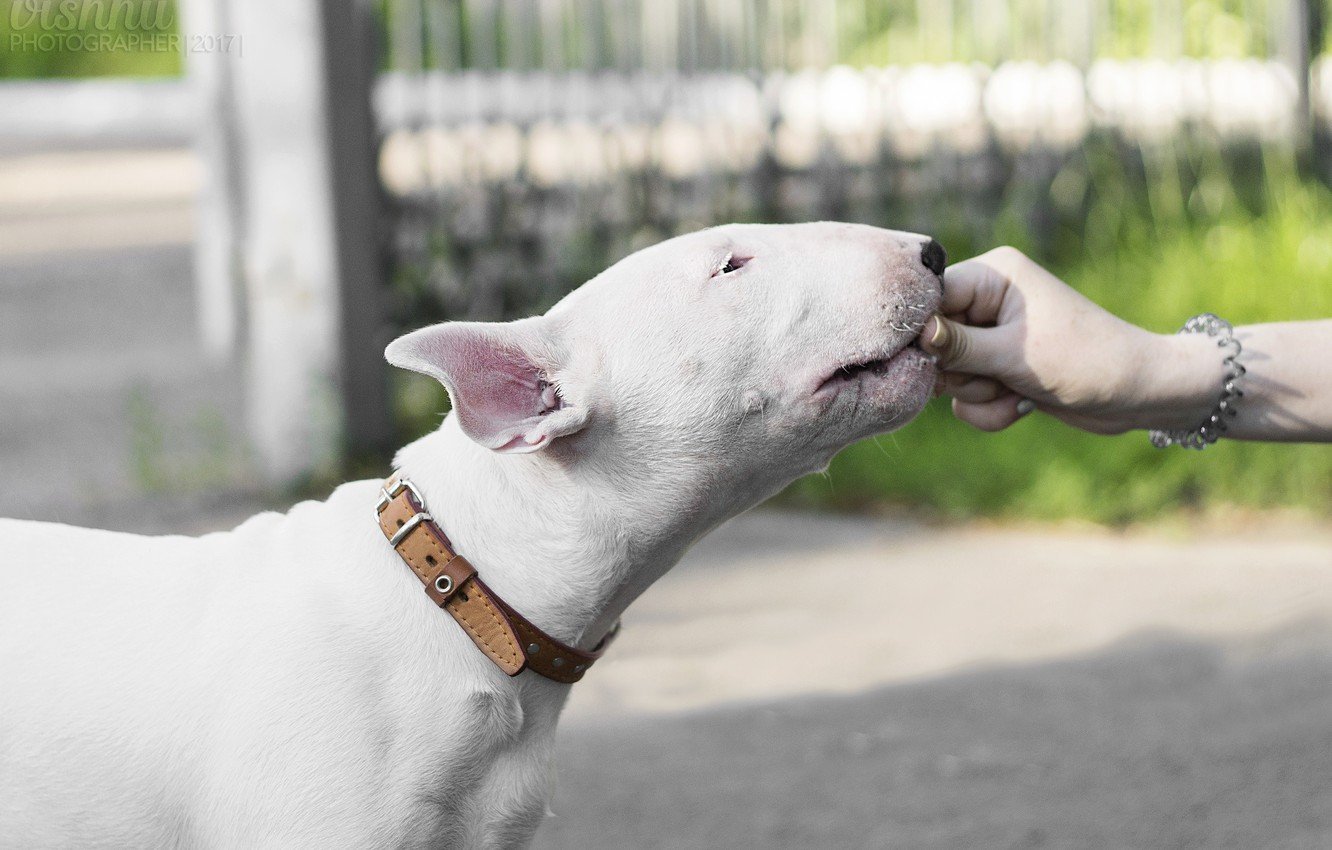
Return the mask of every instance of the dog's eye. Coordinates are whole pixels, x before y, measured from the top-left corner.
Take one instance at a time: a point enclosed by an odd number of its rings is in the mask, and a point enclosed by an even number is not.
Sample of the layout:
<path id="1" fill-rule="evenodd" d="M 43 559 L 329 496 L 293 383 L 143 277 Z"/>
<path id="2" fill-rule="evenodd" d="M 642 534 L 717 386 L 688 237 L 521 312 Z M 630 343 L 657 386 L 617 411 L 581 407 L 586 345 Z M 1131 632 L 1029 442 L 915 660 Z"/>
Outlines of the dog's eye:
<path id="1" fill-rule="evenodd" d="M 714 273 L 713 277 L 732 273 L 742 268 L 749 262 L 748 258 L 731 255 L 726 260 Z"/>

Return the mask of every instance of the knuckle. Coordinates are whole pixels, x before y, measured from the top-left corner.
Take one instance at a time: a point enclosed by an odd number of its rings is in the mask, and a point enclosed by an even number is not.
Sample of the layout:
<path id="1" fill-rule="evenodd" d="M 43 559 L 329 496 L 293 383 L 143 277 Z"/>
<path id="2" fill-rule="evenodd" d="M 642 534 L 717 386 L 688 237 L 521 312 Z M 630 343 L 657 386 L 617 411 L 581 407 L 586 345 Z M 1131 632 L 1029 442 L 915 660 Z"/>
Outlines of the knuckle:
<path id="1" fill-rule="evenodd" d="M 986 378 L 976 378 L 969 382 L 969 390 L 974 398 L 979 401 L 992 401 L 999 397 L 1002 391 L 1001 387 L 993 380 Z"/>
<path id="2" fill-rule="evenodd" d="M 1010 245 L 1005 245 L 994 248 L 984 256 L 1006 264 L 1016 264 L 1022 262 L 1029 260 L 1024 253 L 1018 249 Z"/>
<path id="3" fill-rule="evenodd" d="M 960 360 L 963 359 L 970 353 L 971 347 L 970 341 L 965 332 L 955 332 L 953 335 L 951 349 L 954 357 Z"/>
<path id="4" fill-rule="evenodd" d="M 970 342 L 964 332 L 959 332 L 955 326 L 951 330 L 944 349 L 940 354 L 941 365 L 946 369 L 950 369 L 967 362 L 967 358 L 971 348 Z"/>
<path id="5" fill-rule="evenodd" d="M 983 256 L 985 263 L 1006 280 L 1011 280 L 1022 270 L 1033 265 L 1033 261 L 1017 248 L 1008 245 L 995 248 Z"/>

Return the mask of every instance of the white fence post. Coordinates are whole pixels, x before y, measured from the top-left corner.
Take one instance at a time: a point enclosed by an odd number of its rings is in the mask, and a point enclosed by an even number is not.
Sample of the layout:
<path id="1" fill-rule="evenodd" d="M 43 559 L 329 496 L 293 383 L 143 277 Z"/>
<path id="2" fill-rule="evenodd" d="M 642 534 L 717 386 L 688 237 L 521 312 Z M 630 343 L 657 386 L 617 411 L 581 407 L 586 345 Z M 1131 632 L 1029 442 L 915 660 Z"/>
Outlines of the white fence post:
<path id="1" fill-rule="evenodd" d="M 209 85 L 210 98 L 223 93 L 235 102 L 216 115 L 206 110 L 202 120 L 218 122 L 203 135 L 219 152 L 204 151 L 208 168 L 236 170 L 233 181 L 210 176 L 210 191 L 218 192 L 220 214 L 205 202 L 200 253 L 206 340 L 224 351 L 226 338 L 239 336 L 247 386 L 246 401 L 250 435 L 262 472 L 275 483 L 336 471 L 346 448 L 383 448 L 391 433 L 382 357 L 377 189 L 368 83 L 373 72 L 368 9 L 355 2 L 220 0 L 228 15 L 212 15 L 212 25 L 227 24 L 238 41 L 224 63 L 224 80 Z M 224 308 L 226 251 L 216 243 L 237 244 L 243 322 Z"/>
<path id="2" fill-rule="evenodd" d="M 234 63 L 240 59 L 238 44 L 235 49 L 194 50 L 195 37 L 231 33 L 229 0 L 186 0 L 181 5 L 182 23 L 181 30 L 185 45 L 188 82 L 194 98 L 200 105 L 193 142 L 201 164 L 203 181 L 198 205 L 195 245 L 195 278 L 197 313 L 203 351 L 215 362 L 234 361 L 241 334 L 241 248 L 239 240 L 244 208 L 239 156 L 238 121 L 234 93 Z"/>

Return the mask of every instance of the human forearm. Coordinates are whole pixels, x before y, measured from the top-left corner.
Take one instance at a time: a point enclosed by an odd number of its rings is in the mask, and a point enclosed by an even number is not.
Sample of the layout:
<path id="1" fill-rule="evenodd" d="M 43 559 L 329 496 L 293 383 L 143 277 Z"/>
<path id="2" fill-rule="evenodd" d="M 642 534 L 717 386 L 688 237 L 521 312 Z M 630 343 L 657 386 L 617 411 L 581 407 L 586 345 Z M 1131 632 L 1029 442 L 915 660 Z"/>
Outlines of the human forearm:
<path id="1" fill-rule="evenodd" d="M 1228 369 L 1224 362 L 1232 347 L 1205 333 L 1156 335 L 1115 317 L 1012 248 L 1000 248 L 947 269 L 940 314 L 926 322 L 920 346 L 940 359 L 939 391 L 952 395 L 955 415 L 986 431 L 1006 428 L 1035 408 L 1078 428 L 1108 435 L 1141 428 L 1193 432 L 1217 411 Z M 1238 361 L 1248 372 L 1236 385 L 1244 395 L 1234 400 L 1235 417 L 1227 415 L 1225 437 L 1269 441 L 1332 441 L 1332 319 L 1239 327 L 1233 333 L 1244 349 Z"/>
<path id="2" fill-rule="evenodd" d="M 1239 361 L 1248 371 L 1239 384 L 1244 395 L 1236 404 L 1237 415 L 1227 420 L 1226 438 L 1271 441 L 1332 441 L 1332 320 L 1253 325 L 1236 328 L 1235 335 L 1244 349 Z M 1145 388 L 1133 406 L 1135 423 L 1142 428 L 1195 428 L 1211 414 L 1219 398 L 1225 371 L 1222 362 L 1226 352 L 1205 334 L 1158 336 L 1143 363 L 1141 383 Z"/>

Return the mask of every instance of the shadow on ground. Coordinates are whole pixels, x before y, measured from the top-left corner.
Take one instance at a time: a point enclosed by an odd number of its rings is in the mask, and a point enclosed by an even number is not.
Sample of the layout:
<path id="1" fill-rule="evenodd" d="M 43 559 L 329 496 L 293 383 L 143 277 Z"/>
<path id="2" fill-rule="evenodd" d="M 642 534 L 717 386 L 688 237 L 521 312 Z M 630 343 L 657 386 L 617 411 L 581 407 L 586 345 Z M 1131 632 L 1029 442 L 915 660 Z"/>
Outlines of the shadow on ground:
<path id="1" fill-rule="evenodd" d="M 1297 628 L 1293 638 L 1271 635 L 1255 657 L 1240 658 L 1209 645 L 1168 637 L 1138 638 L 1082 659 L 974 672 L 842 698 L 803 699 L 561 730 L 555 811 L 534 842 L 538 848 L 681 848 L 1238 847 L 1326 848 L 1332 845 L 1332 647 Z"/>

